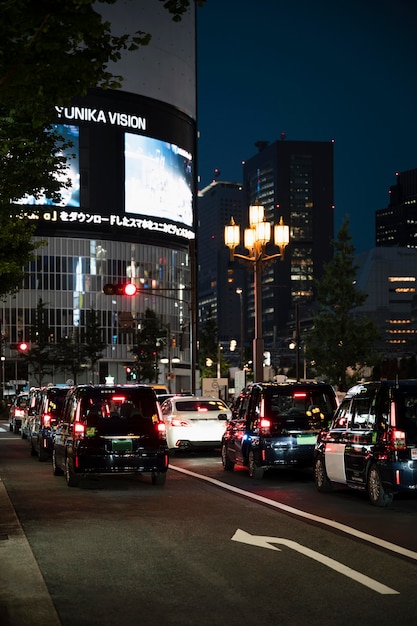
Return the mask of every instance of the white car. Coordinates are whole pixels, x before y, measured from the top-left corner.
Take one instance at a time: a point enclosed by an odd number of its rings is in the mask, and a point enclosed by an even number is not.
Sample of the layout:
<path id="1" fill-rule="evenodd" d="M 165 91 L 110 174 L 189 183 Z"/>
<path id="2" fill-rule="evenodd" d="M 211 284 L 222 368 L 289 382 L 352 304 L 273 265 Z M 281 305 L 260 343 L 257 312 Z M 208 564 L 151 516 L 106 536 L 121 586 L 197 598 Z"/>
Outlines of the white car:
<path id="1" fill-rule="evenodd" d="M 175 396 L 165 400 L 160 407 L 166 427 L 167 442 L 170 450 L 184 450 L 216 448 L 220 448 L 227 421 L 231 419 L 231 411 L 220 398 L 189 396 L 187 397 Z"/>

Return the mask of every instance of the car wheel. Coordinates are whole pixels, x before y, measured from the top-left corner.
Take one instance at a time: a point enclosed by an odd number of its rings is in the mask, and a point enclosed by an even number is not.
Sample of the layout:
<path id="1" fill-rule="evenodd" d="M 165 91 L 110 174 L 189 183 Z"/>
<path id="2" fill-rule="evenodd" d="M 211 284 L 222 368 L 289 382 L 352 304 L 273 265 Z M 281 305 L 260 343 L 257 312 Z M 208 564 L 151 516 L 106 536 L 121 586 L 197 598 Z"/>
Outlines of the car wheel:
<path id="1" fill-rule="evenodd" d="M 229 459 L 227 447 L 225 444 L 222 444 L 221 453 L 222 464 L 225 471 L 233 471 L 234 467 L 234 462 L 233 462 Z"/>
<path id="2" fill-rule="evenodd" d="M 79 485 L 80 479 L 78 475 L 74 472 L 73 464 L 71 460 L 67 457 L 66 459 L 65 466 L 65 475 L 68 487 L 76 487 Z"/>
<path id="3" fill-rule="evenodd" d="M 58 466 L 56 462 L 56 457 L 55 450 L 53 450 L 52 457 L 52 468 L 54 476 L 63 475 L 63 470 L 59 467 Z"/>
<path id="4" fill-rule="evenodd" d="M 250 450 L 248 459 L 249 461 L 249 476 L 254 479 L 262 479 L 264 475 L 264 469 L 261 467 L 257 466 L 255 460 L 254 455 L 252 450 L 251 452 Z"/>
<path id="5" fill-rule="evenodd" d="M 323 493 L 332 491 L 332 485 L 327 475 L 324 458 L 322 456 L 318 456 L 315 461 L 314 466 L 314 478 L 316 487 L 318 491 Z"/>
<path id="6" fill-rule="evenodd" d="M 22 431 L 22 428 L 21 430 L 21 438 L 23 439 L 27 439 L 27 435 L 26 433 Z"/>
<path id="7" fill-rule="evenodd" d="M 49 455 L 47 451 L 46 452 L 43 445 L 44 441 L 42 438 L 39 443 L 39 448 L 38 459 L 40 462 L 44 462 L 48 460 L 49 459 Z"/>
<path id="8" fill-rule="evenodd" d="M 13 433 L 15 434 L 19 434 L 19 428 L 16 423 L 15 425 L 14 423 L 13 429 Z"/>
<path id="9" fill-rule="evenodd" d="M 393 499 L 393 495 L 386 492 L 383 486 L 379 470 L 375 464 L 370 466 L 367 478 L 367 490 L 370 501 L 374 506 L 378 506 L 385 507 L 391 505 Z"/>
<path id="10" fill-rule="evenodd" d="M 35 448 L 34 447 L 32 439 L 31 441 L 30 452 L 31 456 L 37 456 L 37 452 Z"/>
<path id="11" fill-rule="evenodd" d="M 12 432 L 13 432 L 13 425 L 11 421 L 9 424 L 9 431 Z"/>
<path id="12" fill-rule="evenodd" d="M 161 486 L 165 485 L 166 481 L 166 477 L 167 473 L 165 472 L 161 472 L 153 474 L 152 475 L 152 484 L 157 486 Z"/>

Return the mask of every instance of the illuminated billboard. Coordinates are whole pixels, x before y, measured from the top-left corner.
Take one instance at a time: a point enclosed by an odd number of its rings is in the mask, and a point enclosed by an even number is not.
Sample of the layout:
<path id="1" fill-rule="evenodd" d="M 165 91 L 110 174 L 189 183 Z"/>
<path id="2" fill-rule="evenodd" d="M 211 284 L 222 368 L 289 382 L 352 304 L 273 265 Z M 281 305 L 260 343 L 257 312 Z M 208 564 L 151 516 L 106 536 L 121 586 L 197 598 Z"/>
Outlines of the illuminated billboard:
<path id="1" fill-rule="evenodd" d="M 23 204 L 37 205 L 37 212 L 29 217 L 39 221 L 39 234 L 84 236 L 159 243 L 164 244 L 168 240 L 186 243 L 195 237 L 194 225 L 195 171 L 194 163 L 195 145 L 195 121 L 171 105 L 133 94 L 95 89 L 69 107 L 55 107 L 57 118 L 56 129 L 73 145 L 68 150 L 68 171 L 72 184 L 69 190 L 62 189 L 63 202 L 58 206 L 46 199 L 25 198 Z"/>

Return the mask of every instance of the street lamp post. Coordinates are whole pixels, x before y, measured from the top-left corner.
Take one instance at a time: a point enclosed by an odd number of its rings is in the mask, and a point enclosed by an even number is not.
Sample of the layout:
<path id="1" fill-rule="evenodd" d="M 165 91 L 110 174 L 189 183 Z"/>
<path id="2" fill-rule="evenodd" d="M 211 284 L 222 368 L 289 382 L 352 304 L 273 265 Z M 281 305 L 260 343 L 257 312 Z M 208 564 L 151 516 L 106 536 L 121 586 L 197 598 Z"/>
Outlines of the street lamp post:
<path id="1" fill-rule="evenodd" d="M 243 370 L 244 366 L 244 322 L 243 299 L 243 292 L 242 288 L 236 288 L 236 294 L 239 295 L 240 305 L 240 369 Z"/>
<path id="2" fill-rule="evenodd" d="M 274 225 L 274 244 L 279 248 L 280 252 L 272 255 L 266 254 L 265 248 L 271 239 L 271 223 L 266 221 L 264 213 L 264 207 L 257 202 L 249 207 L 249 228 L 244 229 L 244 247 L 249 251 L 249 255 L 243 255 L 235 253 L 235 248 L 240 245 L 240 226 L 235 223 L 232 216 L 230 225 L 225 226 L 225 245 L 230 248 L 232 262 L 235 257 L 252 263 L 254 270 L 254 312 L 255 322 L 253 346 L 254 380 L 263 381 L 263 364 L 264 342 L 262 332 L 262 285 L 261 276 L 264 263 L 273 261 L 280 256 L 283 261 L 285 248 L 289 242 L 289 227 L 283 223 L 282 216 L 279 223 Z"/>

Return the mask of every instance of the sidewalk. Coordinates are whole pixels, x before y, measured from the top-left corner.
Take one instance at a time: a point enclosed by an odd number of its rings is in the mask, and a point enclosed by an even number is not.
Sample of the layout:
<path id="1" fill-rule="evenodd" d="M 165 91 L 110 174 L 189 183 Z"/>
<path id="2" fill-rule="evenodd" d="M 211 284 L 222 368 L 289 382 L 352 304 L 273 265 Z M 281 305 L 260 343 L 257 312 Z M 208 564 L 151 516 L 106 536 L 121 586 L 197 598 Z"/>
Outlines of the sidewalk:
<path id="1" fill-rule="evenodd" d="M 0 476 L 0 626 L 60 626 L 61 623 L 52 602 L 40 570 L 18 519 L 3 482 Z"/>

